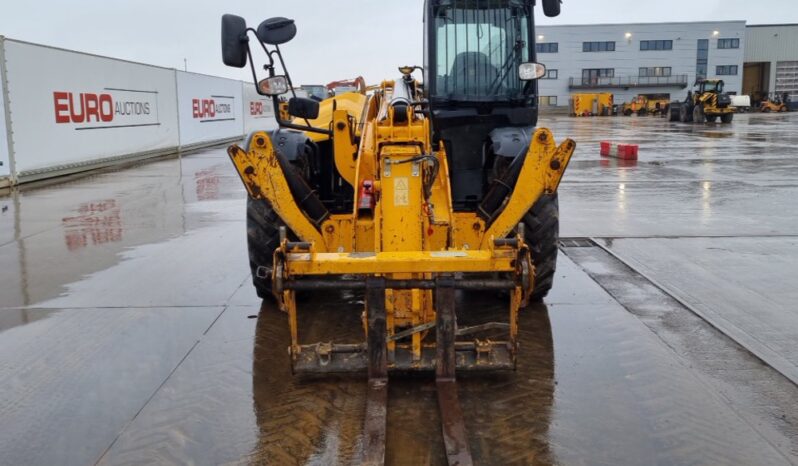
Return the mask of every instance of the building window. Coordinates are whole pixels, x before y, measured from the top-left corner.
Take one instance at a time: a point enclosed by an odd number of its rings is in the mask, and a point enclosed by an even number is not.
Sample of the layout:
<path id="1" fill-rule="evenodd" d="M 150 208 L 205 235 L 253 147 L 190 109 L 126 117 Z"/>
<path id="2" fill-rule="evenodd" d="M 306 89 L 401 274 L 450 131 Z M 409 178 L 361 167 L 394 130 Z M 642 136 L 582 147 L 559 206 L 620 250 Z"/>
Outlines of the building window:
<path id="1" fill-rule="evenodd" d="M 548 43 L 536 43 L 536 53 L 558 53 L 558 42 L 552 42 Z"/>
<path id="2" fill-rule="evenodd" d="M 705 79 L 707 76 L 707 69 L 709 49 L 709 39 L 698 39 L 697 44 L 697 51 L 696 74 L 696 79 Z"/>
<path id="3" fill-rule="evenodd" d="M 672 75 L 672 67 L 640 67 L 639 70 L 639 77 L 668 77 Z"/>
<path id="4" fill-rule="evenodd" d="M 738 75 L 738 65 L 721 65 L 716 67 L 716 75 Z"/>
<path id="5" fill-rule="evenodd" d="M 640 42 L 640 51 L 649 51 L 672 50 L 673 48 L 673 40 L 645 40 Z"/>
<path id="6" fill-rule="evenodd" d="M 583 52 L 600 52 L 615 51 L 615 41 L 607 41 L 605 42 L 583 42 Z"/>
<path id="7" fill-rule="evenodd" d="M 723 39 L 718 39 L 717 48 L 720 49 L 738 49 L 740 46 L 740 40 L 736 38 L 727 38 Z"/>
<path id="8" fill-rule="evenodd" d="M 557 96 L 539 96 L 539 105 L 542 106 L 557 106 Z"/>
<path id="9" fill-rule="evenodd" d="M 614 78 L 614 69 L 582 69 L 582 85 L 591 85 L 593 86 L 610 84 L 611 79 Z"/>
<path id="10" fill-rule="evenodd" d="M 550 70 L 546 70 L 546 74 L 540 79 L 550 79 L 554 80 L 558 79 L 558 70 L 554 69 L 548 69 Z"/>

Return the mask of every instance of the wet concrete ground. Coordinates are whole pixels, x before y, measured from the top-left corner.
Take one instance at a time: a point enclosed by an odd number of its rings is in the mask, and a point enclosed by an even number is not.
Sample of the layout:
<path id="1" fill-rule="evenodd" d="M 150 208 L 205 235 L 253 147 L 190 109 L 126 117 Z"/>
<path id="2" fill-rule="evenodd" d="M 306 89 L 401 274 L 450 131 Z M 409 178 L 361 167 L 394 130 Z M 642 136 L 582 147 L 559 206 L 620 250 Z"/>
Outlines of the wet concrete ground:
<path id="1" fill-rule="evenodd" d="M 669 125 L 658 118 L 545 119 L 558 138 L 572 136 L 580 145 L 560 190 L 562 236 L 595 238 L 563 248 L 554 289 L 544 304 L 527 309 L 521 318 L 522 352 L 517 373 L 460 379 L 460 394 L 475 460 L 482 464 L 798 464 L 798 389 L 792 379 L 798 360 L 794 343 L 798 328 L 795 300 L 798 211 L 793 204 L 798 192 L 798 115 L 738 115 L 732 126 Z M 360 377 L 301 379 L 289 375 L 286 318 L 268 304 L 262 308 L 249 283 L 244 236 L 243 191 L 221 148 L 0 196 L 0 464 L 350 464 L 362 450 L 361 430 L 366 385 Z M 422 378 L 391 381 L 387 454 L 390 464 L 442 464 L 444 460 L 433 381 Z M 332 334 L 360 338 L 359 296 L 329 294 L 307 298 L 303 335 L 310 340 Z M 504 303 L 490 295 L 459 296 L 461 319 L 476 319 L 503 312 Z M 598 157 L 598 142 L 603 139 L 640 143 L 640 161 L 630 164 Z"/>

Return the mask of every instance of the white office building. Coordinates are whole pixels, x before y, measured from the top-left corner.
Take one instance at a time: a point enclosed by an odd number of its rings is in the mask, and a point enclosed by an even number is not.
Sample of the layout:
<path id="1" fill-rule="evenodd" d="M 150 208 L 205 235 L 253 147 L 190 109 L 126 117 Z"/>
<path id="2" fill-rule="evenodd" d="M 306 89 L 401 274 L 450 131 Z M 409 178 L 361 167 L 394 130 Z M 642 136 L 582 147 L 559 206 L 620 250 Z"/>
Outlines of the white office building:
<path id="1" fill-rule="evenodd" d="M 723 21 L 719 22 L 659 23 L 537 26 L 537 61 L 547 65 L 547 76 L 539 82 L 540 106 L 567 106 L 572 93 L 612 92 L 616 103 L 631 101 L 636 95 L 683 100 L 698 77 L 724 79 L 726 92 L 742 94 L 746 39 L 746 21 Z"/>

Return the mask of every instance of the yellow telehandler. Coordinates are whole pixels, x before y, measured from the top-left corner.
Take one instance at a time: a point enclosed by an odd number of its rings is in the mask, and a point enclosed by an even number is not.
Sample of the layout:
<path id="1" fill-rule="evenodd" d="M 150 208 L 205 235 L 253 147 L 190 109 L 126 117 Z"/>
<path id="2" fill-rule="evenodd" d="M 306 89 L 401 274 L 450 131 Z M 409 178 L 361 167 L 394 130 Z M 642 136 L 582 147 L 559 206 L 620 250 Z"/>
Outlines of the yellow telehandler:
<path id="1" fill-rule="evenodd" d="M 516 362 L 519 311 L 529 301 L 542 299 L 552 286 L 558 247 L 558 185 L 576 146 L 570 138 L 558 145 L 549 129 L 537 128 L 537 79 L 545 74 L 545 66 L 535 62 L 534 0 L 427 0 L 424 7 L 426 44 L 423 83 L 413 77 L 419 66 L 400 67 L 397 78 L 384 81 L 368 94 L 346 93 L 320 101 L 293 97 L 286 104 L 290 120 L 278 116 L 279 130 L 250 133 L 244 146 L 232 145 L 227 151 L 248 192 L 247 231 L 253 282 L 261 298 L 273 296 L 288 315 L 291 342 L 289 353 L 294 373 L 367 372 L 369 384 L 364 432 L 364 464 L 380 464 L 384 460 L 388 373 L 424 371 L 435 372 L 444 441 L 449 464 L 472 464 L 455 385 L 455 371 L 514 370 Z M 295 22 L 282 16 L 265 20 L 254 30 L 240 16 L 222 16 L 222 54 L 225 65 L 250 68 L 259 94 L 273 97 L 275 108 L 279 107 L 277 96 L 293 89 L 280 48 L 297 34 Z M 364 341 L 301 343 L 296 293 L 307 290 L 363 290 Z M 459 327 L 454 305 L 456 290 L 507 291 L 508 307 L 507 320 Z M 251 55 L 256 51 L 265 53 L 265 77 L 259 77 Z M 544 14 L 559 15 L 560 0 L 542 0 Z"/>

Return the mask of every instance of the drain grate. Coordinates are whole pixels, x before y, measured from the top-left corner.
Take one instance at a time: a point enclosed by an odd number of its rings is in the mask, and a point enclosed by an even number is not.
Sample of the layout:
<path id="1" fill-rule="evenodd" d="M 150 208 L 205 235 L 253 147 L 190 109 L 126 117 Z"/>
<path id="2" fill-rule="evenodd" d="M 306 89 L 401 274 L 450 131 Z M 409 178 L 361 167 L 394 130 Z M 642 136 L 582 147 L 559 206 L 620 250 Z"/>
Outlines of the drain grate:
<path id="1" fill-rule="evenodd" d="M 560 238 L 560 247 L 567 248 L 573 248 L 594 247 L 595 243 L 591 239 L 587 238 Z"/>

